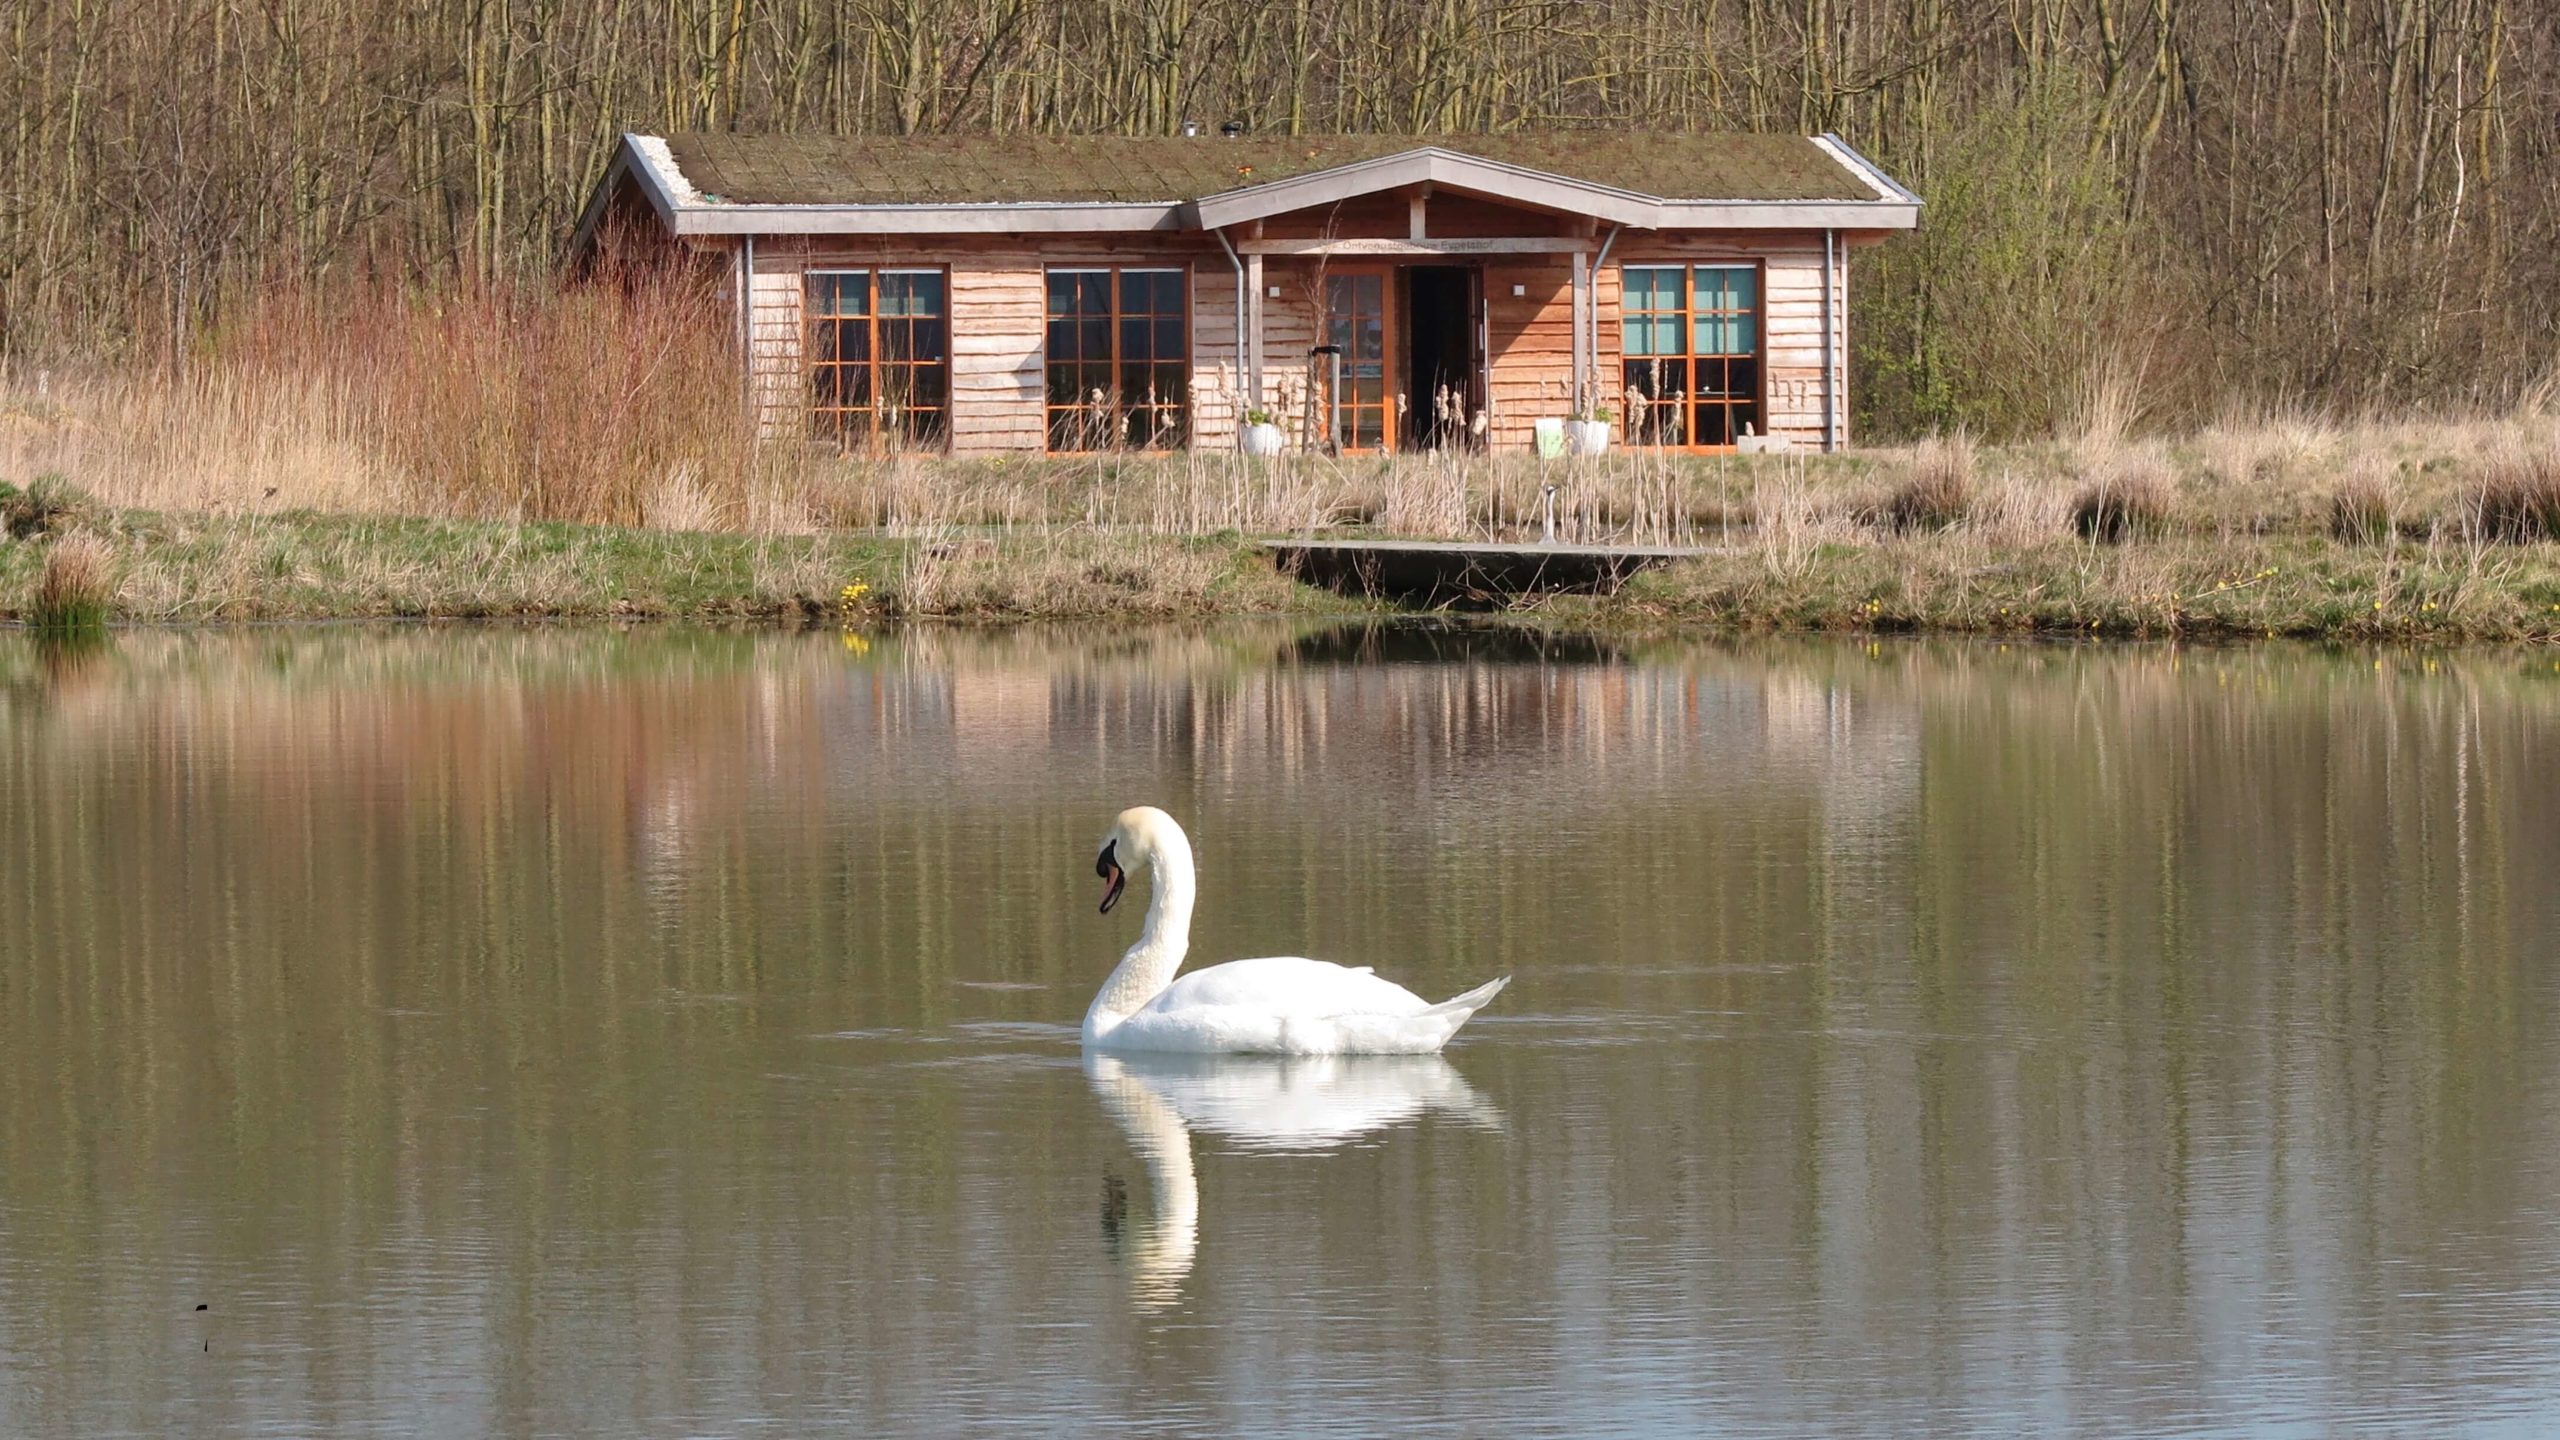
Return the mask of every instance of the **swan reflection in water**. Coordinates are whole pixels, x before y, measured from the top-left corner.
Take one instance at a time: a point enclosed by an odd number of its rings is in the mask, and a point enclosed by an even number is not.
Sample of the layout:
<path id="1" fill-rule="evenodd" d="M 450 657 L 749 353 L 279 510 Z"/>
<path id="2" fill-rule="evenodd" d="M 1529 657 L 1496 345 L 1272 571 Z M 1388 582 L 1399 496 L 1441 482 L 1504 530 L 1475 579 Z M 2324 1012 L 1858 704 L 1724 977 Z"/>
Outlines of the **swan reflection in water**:
<path id="1" fill-rule="evenodd" d="M 1191 1148 L 1194 1131 L 1220 1136 L 1252 1150 L 1313 1154 L 1438 1111 L 1486 1129 L 1501 1131 L 1503 1116 L 1438 1055 L 1270 1057 L 1087 1053 L 1083 1065 L 1094 1094 L 1141 1159 L 1152 1189 L 1152 1216 L 1131 1222 L 1120 1190 L 1107 1182 L 1102 1223 L 1128 1264 L 1132 1306 L 1145 1313 L 1172 1306 L 1196 1258 L 1200 1202 Z"/>

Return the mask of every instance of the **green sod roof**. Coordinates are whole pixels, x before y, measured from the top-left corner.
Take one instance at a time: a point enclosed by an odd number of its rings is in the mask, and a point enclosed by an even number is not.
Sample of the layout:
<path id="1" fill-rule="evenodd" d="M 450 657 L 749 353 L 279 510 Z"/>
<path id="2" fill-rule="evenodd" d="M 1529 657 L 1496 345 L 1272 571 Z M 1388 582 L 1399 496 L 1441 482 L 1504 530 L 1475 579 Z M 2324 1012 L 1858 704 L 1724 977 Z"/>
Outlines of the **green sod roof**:
<path id="1" fill-rule="evenodd" d="M 1435 136 L 1182 137 L 1014 136 L 837 137 L 806 135 L 691 134 L 667 137 L 670 150 L 688 183 L 714 201 L 747 204 L 850 205 L 1188 201 L 1429 146 L 1660 199 L 1720 201 L 1871 201 L 1875 193 L 1812 140 L 1790 134 L 1662 134 L 1592 131 Z"/>

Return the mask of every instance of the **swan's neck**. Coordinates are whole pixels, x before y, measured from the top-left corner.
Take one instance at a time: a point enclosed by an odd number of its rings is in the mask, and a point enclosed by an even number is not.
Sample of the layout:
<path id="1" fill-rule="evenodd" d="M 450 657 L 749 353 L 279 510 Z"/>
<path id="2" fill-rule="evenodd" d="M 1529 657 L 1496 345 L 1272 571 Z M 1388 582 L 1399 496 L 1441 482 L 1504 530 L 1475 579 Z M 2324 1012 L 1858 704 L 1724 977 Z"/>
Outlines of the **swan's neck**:
<path id="1" fill-rule="evenodd" d="M 1103 985 L 1088 1012 L 1082 1031 L 1088 1041 L 1109 1032 L 1168 987 L 1185 957 L 1196 889 L 1193 858 L 1186 841 L 1177 834 L 1158 837 L 1151 863 L 1151 897 L 1141 934 Z"/>

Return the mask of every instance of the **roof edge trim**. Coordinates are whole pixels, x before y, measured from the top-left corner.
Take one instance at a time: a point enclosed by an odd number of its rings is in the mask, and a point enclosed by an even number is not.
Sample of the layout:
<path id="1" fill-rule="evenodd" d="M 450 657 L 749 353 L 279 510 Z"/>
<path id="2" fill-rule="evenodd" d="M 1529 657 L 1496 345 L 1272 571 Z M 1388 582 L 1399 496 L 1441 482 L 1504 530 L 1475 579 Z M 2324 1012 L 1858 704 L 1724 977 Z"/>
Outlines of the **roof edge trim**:
<path id="1" fill-rule="evenodd" d="M 1877 190 L 1879 198 L 1897 202 L 1917 209 L 1923 205 L 1923 201 L 1833 131 L 1813 137 L 1814 143 L 1831 153 L 1839 163 Z"/>

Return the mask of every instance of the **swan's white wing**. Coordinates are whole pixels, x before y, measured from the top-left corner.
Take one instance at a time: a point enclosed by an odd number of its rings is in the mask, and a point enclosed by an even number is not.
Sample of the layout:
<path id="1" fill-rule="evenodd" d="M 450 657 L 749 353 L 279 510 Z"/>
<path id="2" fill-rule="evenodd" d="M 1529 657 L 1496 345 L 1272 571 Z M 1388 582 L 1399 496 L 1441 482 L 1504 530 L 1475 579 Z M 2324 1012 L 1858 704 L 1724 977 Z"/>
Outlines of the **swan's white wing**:
<path id="1" fill-rule="evenodd" d="M 1438 1006 L 1367 971 L 1296 957 L 1270 957 L 1217 965 L 1183 977 L 1095 1042 L 1116 1050 L 1201 1053 L 1326 1054 L 1403 1054 L 1435 1052 L 1505 982 L 1497 981 Z"/>
<path id="2" fill-rule="evenodd" d="M 1354 968 L 1298 957 L 1269 957 L 1226 962 L 1181 976 L 1140 1010 L 1141 1015 L 1241 1006 L 1283 1016 L 1318 1018 L 1355 1014 L 1390 1016 L 1412 1015 L 1428 1008 L 1430 1003 L 1401 986 L 1375 976 L 1368 967 Z"/>

